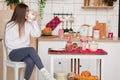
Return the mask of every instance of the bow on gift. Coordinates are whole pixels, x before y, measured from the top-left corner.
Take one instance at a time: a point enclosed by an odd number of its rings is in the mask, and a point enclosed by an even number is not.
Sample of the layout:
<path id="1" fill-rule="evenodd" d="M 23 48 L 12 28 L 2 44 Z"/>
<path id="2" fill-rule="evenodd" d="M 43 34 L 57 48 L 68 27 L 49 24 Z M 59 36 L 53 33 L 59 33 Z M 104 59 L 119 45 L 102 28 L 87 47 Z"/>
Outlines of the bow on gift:
<path id="1" fill-rule="evenodd" d="M 49 27 L 53 30 L 58 26 L 61 21 L 60 20 L 58 16 L 55 16 L 51 21 L 46 24 L 46 27 Z"/>

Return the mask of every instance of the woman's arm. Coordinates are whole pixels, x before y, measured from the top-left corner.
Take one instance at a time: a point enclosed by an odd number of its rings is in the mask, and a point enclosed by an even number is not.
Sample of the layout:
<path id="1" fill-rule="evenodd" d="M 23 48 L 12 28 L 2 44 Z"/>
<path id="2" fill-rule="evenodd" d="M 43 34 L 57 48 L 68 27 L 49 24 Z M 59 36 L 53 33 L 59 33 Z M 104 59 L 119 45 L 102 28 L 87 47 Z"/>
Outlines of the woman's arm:
<path id="1" fill-rule="evenodd" d="M 30 22 L 32 26 L 31 29 L 31 36 L 34 37 L 40 37 L 41 35 L 41 31 L 39 26 L 37 22 L 38 21 L 34 21 Z"/>

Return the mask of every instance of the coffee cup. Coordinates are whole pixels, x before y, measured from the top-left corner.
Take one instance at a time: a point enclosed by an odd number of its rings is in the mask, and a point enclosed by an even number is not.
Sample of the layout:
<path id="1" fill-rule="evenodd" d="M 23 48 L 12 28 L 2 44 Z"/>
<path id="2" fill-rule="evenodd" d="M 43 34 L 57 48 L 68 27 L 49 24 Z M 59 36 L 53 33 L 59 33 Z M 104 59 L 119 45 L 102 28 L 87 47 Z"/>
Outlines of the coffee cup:
<path id="1" fill-rule="evenodd" d="M 30 10 L 28 16 L 28 21 L 33 21 L 35 18 L 35 12 L 32 10 Z"/>

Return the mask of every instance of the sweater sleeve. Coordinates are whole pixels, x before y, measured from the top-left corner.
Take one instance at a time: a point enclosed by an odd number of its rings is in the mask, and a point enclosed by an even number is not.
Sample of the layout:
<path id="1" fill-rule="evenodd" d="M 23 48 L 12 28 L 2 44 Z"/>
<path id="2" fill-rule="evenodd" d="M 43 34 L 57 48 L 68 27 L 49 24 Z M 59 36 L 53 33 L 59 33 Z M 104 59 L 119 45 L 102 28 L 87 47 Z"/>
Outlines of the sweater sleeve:
<path id="1" fill-rule="evenodd" d="M 38 21 L 32 21 L 31 24 L 32 24 L 31 31 L 30 33 L 32 37 L 40 37 L 41 33 L 40 27 L 39 26 L 37 22 Z"/>
<path id="2" fill-rule="evenodd" d="M 28 46 L 29 42 L 27 42 L 29 41 L 25 42 L 26 40 L 21 39 L 20 41 L 19 34 L 17 29 L 17 25 L 13 25 L 15 26 L 13 28 L 12 25 L 7 25 L 5 31 L 5 43 L 8 49 L 8 53 L 12 50 L 18 48 L 26 46 Z M 25 43 L 25 44 L 22 43 L 26 42 Z M 25 37 L 24 39 L 26 39 Z"/>

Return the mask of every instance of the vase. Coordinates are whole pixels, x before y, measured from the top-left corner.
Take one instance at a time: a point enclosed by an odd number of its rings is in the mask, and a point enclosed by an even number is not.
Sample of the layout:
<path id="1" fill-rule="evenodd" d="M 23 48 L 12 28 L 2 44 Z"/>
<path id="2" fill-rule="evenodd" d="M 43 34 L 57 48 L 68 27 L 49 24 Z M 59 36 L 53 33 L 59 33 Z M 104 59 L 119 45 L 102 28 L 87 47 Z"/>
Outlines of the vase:
<path id="1" fill-rule="evenodd" d="M 89 6 L 90 2 L 90 0 L 84 0 L 84 6 Z"/>
<path id="2" fill-rule="evenodd" d="M 113 1 L 109 1 L 111 2 L 108 2 L 108 6 L 113 6 Z"/>

